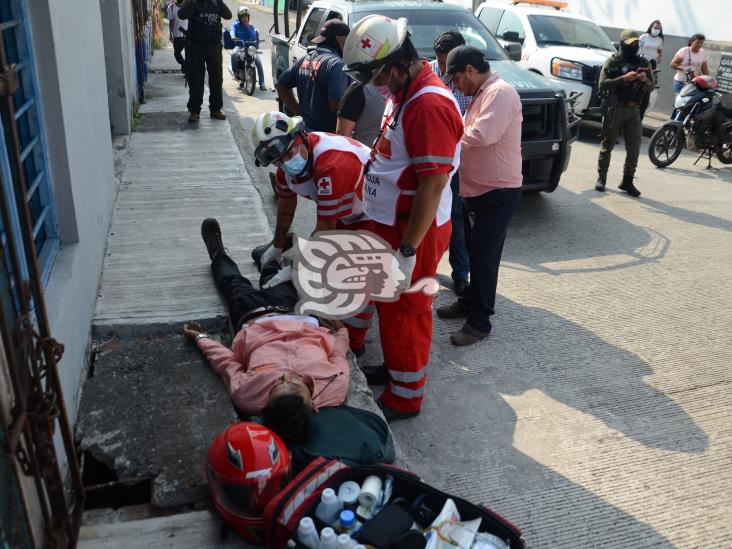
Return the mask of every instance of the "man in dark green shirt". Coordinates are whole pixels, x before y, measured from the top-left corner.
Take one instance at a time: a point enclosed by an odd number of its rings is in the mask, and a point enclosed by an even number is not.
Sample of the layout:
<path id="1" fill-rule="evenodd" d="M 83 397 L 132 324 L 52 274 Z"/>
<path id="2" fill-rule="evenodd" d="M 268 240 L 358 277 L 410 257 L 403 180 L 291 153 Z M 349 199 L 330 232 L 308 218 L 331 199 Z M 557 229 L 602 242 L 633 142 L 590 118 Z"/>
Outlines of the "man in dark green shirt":
<path id="1" fill-rule="evenodd" d="M 189 89 L 189 99 L 187 107 L 190 113 L 188 122 L 197 122 L 200 117 L 200 111 L 203 99 L 205 71 L 208 70 L 209 84 L 209 108 L 211 118 L 223 120 L 227 117 L 222 111 L 223 104 L 222 93 L 223 76 L 222 65 L 222 28 L 221 19 L 232 19 L 232 13 L 222 0 L 185 0 L 178 14 L 179 18 L 189 20 L 186 38 L 186 66 Z"/>
<path id="2" fill-rule="evenodd" d="M 599 81 L 599 89 L 608 93 L 603 123 L 603 138 L 598 160 L 598 178 L 594 189 L 604 193 L 611 154 L 619 135 L 625 136 L 626 156 L 622 181 L 619 188 L 635 198 L 641 195 L 640 191 L 634 186 L 633 181 L 639 155 L 642 134 L 641 113 L 641 106 L 652 91 L 655 85 L 649 61 L 638 55 L 639 45 L 639 33 L 627 28 L 620 35 L 620 52 L 609 57 L 603 66 Z"/>

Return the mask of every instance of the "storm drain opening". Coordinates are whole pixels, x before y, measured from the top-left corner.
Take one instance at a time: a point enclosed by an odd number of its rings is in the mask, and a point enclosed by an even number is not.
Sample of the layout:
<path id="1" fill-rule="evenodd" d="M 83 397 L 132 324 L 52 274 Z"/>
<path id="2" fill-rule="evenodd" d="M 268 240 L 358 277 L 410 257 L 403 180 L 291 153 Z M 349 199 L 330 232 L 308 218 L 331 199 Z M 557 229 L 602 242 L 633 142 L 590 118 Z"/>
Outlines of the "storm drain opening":
<path id="1" fill-rule="evenodd" d="M 150 503 L 152 491 L 152 479 L 146 478 L 120 480 L 114 470 L 88 452 L 84 452 L 81 459 L 82 471 L 82 480 L 85 492 L 85 509 L 111 508 L 116 510 L 122 507 L 141 504 Z"/>

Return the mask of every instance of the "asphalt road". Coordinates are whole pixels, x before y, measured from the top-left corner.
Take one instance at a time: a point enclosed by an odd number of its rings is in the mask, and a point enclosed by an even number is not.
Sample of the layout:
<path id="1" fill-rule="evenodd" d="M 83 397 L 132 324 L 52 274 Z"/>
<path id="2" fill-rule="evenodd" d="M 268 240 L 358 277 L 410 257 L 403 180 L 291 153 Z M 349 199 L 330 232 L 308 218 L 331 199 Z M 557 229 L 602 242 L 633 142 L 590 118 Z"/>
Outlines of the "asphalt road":
<path id="1" fill-rule="evenodd" d="M 597 128 L 586 126 L 573 150 L 570 164 L 556 193 L 525 196 L 511 225 L 504 250 L 494 331 L 489 339 L 465 350 L 450 346 L 449 335 L 461 322 L 435 320 L 432 359 L 423 412 L 418 418 L 392 426 L 411 468 L 427 481 L 495 509 L 523 529 L 530 547 L 619 547 L 728 545 L 732 537 L 728 511 L 732 502 L 732 442 L 730 381 L 732 302 L 729 279 L 732 266 L 732 167 L 721 167 L 716 158 L 710 171 L 689 152 L 664 171 L 653 167 L 642 151 L 636 182 L 643 195 L 635 200 L 615 189 L 622 176 L 623 144 L 615 149 L 606 194 L 593 191 L 598 150 Z M 271 91 L 246 97 L 229 78 L 225 81 L 230 119 L 249 170 L 268 204 L 273 204 L 267 174 L 253 167 L 248 132 L 255 115 L 276 108 Z M 307 235 L 313 226 L 312 208 L 301 205 L 295 229 Z M 252 21 L 262 32 L 270 27 L 269 16 L 253 9 Z M 378 339 L 374 331 L 365 362 L 379 362 Z M 436 305 L 448 303 L 454 298 L 447 288 L 436 297 Z M 263 45 L 264 68 L 269 71 L 268 43 Z M 450 277 L 446 257 L 439 274 Z"/>

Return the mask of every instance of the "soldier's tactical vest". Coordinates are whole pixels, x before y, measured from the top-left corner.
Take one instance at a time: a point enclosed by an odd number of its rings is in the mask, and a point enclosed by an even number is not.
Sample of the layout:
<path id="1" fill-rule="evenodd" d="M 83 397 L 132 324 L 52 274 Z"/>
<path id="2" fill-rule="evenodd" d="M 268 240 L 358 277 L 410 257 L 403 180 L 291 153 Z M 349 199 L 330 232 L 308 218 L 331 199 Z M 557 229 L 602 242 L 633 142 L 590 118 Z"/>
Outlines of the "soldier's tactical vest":
<path id="1" fill-rule="evenodd" d="M 650 64 L 645 58 L 637 57 L 631 59 L 627 59 L 618 54 L 613 54 L 612 61 L 607 71 L 607 76 L 611 78 L 616 78 L 641 68 L 648 68 L 650 71 Z M 629 83 L 624 82 L 615 90 L 619 103 L 641 103 L 648 92 L 644 91 L 644 83 L 638 81 Z"/>
<path id="2" fill-rule="evenodd" d="M 188 37 L 193 43 L 200 44 L 213 44 L 221 41 L 222 37 L 222 27 L 220 13 L 220 0 L 199 0 L 194 8 L 194 13 L 189 22 Z"/>

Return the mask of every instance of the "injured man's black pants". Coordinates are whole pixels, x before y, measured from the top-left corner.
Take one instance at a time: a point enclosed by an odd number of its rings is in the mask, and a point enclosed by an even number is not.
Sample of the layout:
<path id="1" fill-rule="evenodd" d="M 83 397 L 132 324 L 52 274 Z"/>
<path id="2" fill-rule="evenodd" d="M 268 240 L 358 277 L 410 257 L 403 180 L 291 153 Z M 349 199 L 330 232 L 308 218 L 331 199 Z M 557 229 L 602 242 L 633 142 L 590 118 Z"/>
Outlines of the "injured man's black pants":
<path id="1" fill-rule="evenodd" d="M 286 282 L 265 290 L 255 288 L 249 280 L 243 276 L 235 262 L 223 252 L 218 252 L 212 262 L 211 268 L 216 286 L 224 295 L 227 302 L 230 318 L 235 331 L 240 330 L 242 318 L 251 311 L 260 307 L 273 306 L 283 307 L 292 312 L 299 298 L 293 282 Z M 263 285 L 277 273 L 279 268 L 276 263 L 269 263 L 262 267 L 260 278 L 260 286 Z"/>

